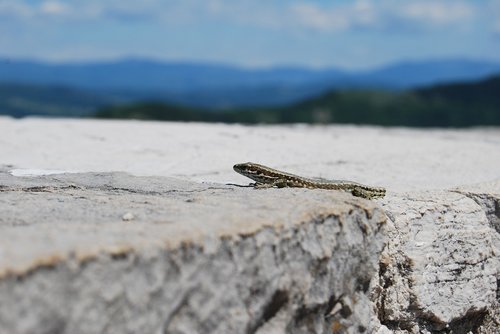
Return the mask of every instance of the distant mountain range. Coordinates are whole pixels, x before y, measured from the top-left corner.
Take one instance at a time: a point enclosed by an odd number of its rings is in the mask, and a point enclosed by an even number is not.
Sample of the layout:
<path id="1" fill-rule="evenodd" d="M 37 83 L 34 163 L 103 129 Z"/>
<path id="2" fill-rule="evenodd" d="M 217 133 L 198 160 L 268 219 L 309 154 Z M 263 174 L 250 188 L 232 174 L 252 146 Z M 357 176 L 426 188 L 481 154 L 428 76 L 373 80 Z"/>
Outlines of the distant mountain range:
<path id="1" fill-rule="evenodd" d="M 45 90 L 54 97 L 57 90 L 63 89 L 70 90 L 72 96 L 78 100 L 77 95 L 81 93 L 83 102 L 92 101 L 89 105 L 99 106 L 124 102 L 154 100 L 192 106 L 221 109 L 245 106 L 284 105 L 296 102 L 319 95 L 331 89 L 371 89 L 400 90 L 448 82 L 475 80 L 494 74 L 500 73 L 500 63 L 464 60 L 444 60 L 401 63 L 367 71 L 348 71 L 332 68 L 323 70 L 297 67 L 280 67 L 264 69 L 247 69 L 224 65 L 158 62 L 138 59 L 131 59 L 109 62 L 51 64 L 42 62 L 0 59 L 0 90 L 17 89 L 18 98 L 22 99 L 23 94 L 32 94 L 34 90 Z"/>
<path id="2" fill-rule="evenodd" d="M 210 113 L 203 109 L 156 103 L 138 103 L 100 109 L 95 115 L 96 117 L 153 120 L 243 123 L 253 124 L 260 123 L 331 123 L 370 124 L 388 126 L 447 127 L 488 126 L 500 126 L 500 75 L 476 82 L 437 85 L 431 87 L 400 91 L 366 90 L 334 90 L 317 97 L 292 105 L 280 107 L 245 108 Z"/>

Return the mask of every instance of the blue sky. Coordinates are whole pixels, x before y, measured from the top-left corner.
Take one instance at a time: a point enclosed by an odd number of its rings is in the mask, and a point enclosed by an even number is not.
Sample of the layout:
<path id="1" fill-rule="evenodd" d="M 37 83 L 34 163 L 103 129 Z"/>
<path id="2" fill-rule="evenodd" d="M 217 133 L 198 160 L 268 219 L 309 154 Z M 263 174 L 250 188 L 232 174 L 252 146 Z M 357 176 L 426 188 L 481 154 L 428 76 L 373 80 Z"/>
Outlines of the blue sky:
<path id="1" fill-rule="evenodd" d="M 112 59 L 127 57 L 140 57 L 164 60 L 199 61 L 233 64 L 250 67 L 282 65 L 303 65 L 311 67 L 341 67 L 353 69 L 368 68 L 399 61 L 450 58 L 482 59 L 500 61 L 500 0 L 478 0 L 474 1 L 454 0 L 378 0 L 329 1 L 319 0 L 164 0 L 0 0 L 0 57 L 41 59 L 53 61 L 74 61 Z"/>

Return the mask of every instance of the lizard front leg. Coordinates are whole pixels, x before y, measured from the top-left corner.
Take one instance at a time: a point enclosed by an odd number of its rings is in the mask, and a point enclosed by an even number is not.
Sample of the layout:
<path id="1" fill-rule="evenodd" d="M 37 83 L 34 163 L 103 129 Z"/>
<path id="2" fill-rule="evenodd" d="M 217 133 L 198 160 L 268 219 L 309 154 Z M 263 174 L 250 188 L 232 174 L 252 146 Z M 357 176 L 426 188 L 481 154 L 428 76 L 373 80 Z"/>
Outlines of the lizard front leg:
<path id="1" fill-rule="evenodd" d="M 256 182 L 253 184 L 254 188 L 259 189 L 264 189 L 273 187 L 284 188 L 282 187 L 287 187 L 287 183 L 285 179 L 276 179 L 269 182 Z"/>
<path id="2" fill-rule="evenodd" d="M 262 183 L 256 182 L 254 183 L 250 183 L 251 186 L 252 184 L 254 188 L 257 189 L 264 189 L 273 187 L 274 185 L 270 183 Z"/>

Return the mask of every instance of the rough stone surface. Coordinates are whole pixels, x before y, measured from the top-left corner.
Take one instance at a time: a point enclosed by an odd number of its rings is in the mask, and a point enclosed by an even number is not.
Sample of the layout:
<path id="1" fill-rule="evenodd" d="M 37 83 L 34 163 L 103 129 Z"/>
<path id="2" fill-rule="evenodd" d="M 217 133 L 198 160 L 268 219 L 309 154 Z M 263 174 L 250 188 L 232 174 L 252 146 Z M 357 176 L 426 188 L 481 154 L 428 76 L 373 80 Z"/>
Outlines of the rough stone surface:
<path id="1" fill-rule="evenodd" d="M 456 189 L 456 191 L 463 194 L 472 199 L 482 207 L 488 220 L 489 224 L 497 233 L 492 233 L 492 235 L 495 251 L 497 288 L 496 291 L 496 300 L 488 310 L 483 323 L 478 329 L 478 333 L 484 333 L 484 334 L 500 332 L 500 180 L 471 186 L 463 186 Z"/>
<path id="2" fill-rule="evenodd" d="M 498 313 L 494 314 L 498 296 L 498 279 L 499 265 L 496 244 L 497 233 L 492 227 L 485 208 L 472 199 L 459 193 L 440 191 L 427 191 L 392 197 L 384 201 L 383 206 L 388 216 L 387 243 L 381 256 L 378 287 L 374 288 L 374 298 L 377 304 L 378 316 L 383 326 L 395 333 L 479 333 L 482 329 L 486 333 L 494 333 L 498 328 L 495 324 Z"/>
<path id="3" fill-rule="evenodd" d="M 500 237 L 500 128 L 450 129 L 416 129 L 346 126 L 249 126 L 217 124 L 51 119 L 13 119 L 0 117 L 0 165 L 7 165 L 0 174 L 0 311 L 17 329 L 39 333 L 91 331 L 154 332 L 195 331 L 214 332 L 237 330 L 260 333 L 361 331 L 383 333 L 461 333 L 498 334 L 500 325 Z M 247 184 L 249 180 L 233 172 L 233 163 L 252 161 L 305 176 L 352 180 L 389 189 L 387 198 L 371 203 L 337 193 L 296 189 L 270 189 L 261 191 L 223 185 L 227 183 Z M 371 206 L 381 205 L 388 218 L 385 232 L 372 230 L 380 211 Z M 351 274 L 356 267 L 355 277 L 373 278 L 366 294 Z M 379 264 L 373 262 L 383 238 L 385 245 Z M 10 173 L 17 176 L 55 174 L 50 177 L 10 177 Z M 368 204 L 373 212 L 372 218 L 363 216 Z M 116 170 L 149 177 L 133 178 Z M 96 172 L 92 174 L 60 175 L 69 172 Z M 222 315 L 232 318 L 226 323 L 218 322 Z M 254 300 L 244 288 L 251 285 Z M 363 233 L 365 218 L 369 229 Z M 370 293 L 372 305 L 365 299 Z"/>
<path id="4" fill-rule="evenodd" d="M 204 185 L 158 177 L 138 178 L 121 173 L 75 174 L 20 179 L 0 172 L 0 297 L 0 333 L 326 333 L 370 333 L 375 325 L 375 313 L 369 298 L 370 282 L 377 271 L 378 257 L 384 242 L 385 216 L 375 203 L 338 192 L 279 189 L 258 190 L 219 185 Z M 122 220 L 129 212 L 135 219 Z"/>

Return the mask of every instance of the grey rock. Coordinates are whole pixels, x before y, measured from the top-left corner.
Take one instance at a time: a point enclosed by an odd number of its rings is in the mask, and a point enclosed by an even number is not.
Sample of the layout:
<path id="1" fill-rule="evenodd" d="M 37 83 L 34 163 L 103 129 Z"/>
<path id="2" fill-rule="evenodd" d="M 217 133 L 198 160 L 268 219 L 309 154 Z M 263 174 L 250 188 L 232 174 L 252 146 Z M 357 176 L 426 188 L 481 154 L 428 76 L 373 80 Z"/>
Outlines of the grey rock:
<path id="1" fill-rule="evenodd" d="M 493 241 L 494 241 L 496 265 L 497 270 L 496 275 L 497 281 L 496 300 L 488 310 L 482 325 L 478 329 L 478 333 L 484 333 L 484 334 L 500 332 L 500 179 L 490 182 L 467 186 L 463 186 L 456 189 L 456 191 L 463 194 L 472 199 L 483 208 L 489 223 L 496 233 L 492 233 Z"/>
<path id="2" fill-rule="evenodd" d="M 458 192 L 440 191 L 428 191 L 394 196 L 384 201 L 383 206 L 389 218 L 387 229 L 387 244 L 381 256 L 378 286 L 374 290 L 374 299 L 377 305 L 378 317 L 382 325 L 378 332 L 382 333 L 386 330 L 395 333 L 431 333 L 443 331 L 449 333 L 495 333 L 498 328 L 495 324 L 498 313 L 498 276 L 499 268 L 497 244 L 498 233 L 493 227 L 498 215 L 490 211 L 491 203 L 486 201 L 480 206 L 477 197 L 464 195 Z M 495 191 L 487 190 L 490 195 Z"/>
<path id="3" fill-rule="evenodd" d="M 302 189 L 275 189 L 259 190 L 214 184 L 200 184 L 159 177 L 134 177 L 121 173 L 68 174 L 29 178 L 19 178 L 0 172 L 0 333 L 317 333 L 332 332 L 345 333 L 372 332 L 376 325 L 375 309 L 369 298 L 371 281 L 378 271 L 378 258 L 384 244 L 385 214 L 375 203 L 343 193 Z M 122 217 L 128 212 L 135 219 L 124 222 Z"/>

